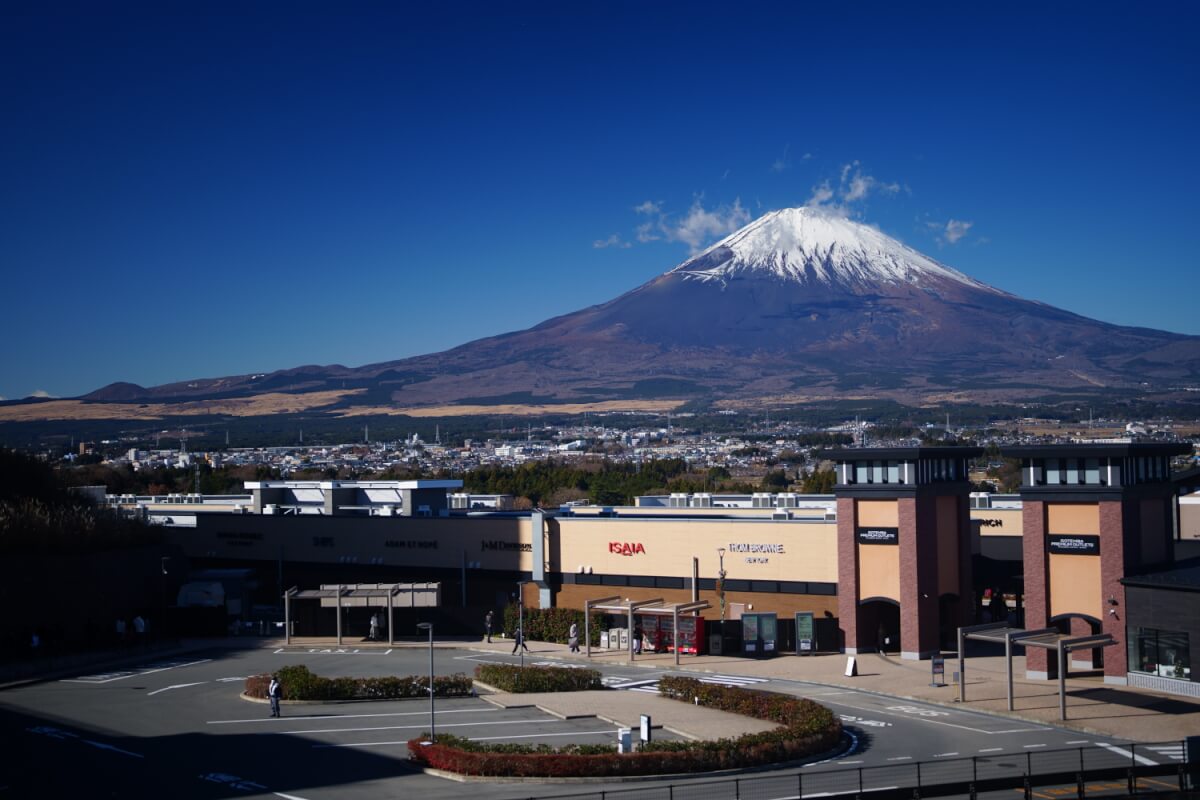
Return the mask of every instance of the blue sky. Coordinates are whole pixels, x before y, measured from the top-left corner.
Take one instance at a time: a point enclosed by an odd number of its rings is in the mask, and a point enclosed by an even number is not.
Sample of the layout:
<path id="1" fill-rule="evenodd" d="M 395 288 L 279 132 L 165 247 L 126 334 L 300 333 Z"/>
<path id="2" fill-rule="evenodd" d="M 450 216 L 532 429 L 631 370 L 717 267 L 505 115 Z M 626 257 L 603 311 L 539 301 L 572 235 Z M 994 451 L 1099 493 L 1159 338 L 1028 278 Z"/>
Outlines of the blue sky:
<path id="1" fill-rule="evenodd" d="M 805 204 L 826 185 L 854 216 L 975 277 L 1020 295 L 1108 321 L 1200 334 L 1197 293 L 1198 78 L 1197 4 L 891 3 L 263 3 L 6 3 L 0 14 L 0 248 L 5 288 L 0 327 L 0 396 L 78 395 L 119 379 L 149 385 L 190 378 L 266 371 L 312 363 L 358 365 L 436 351 L 610 299 L 666 270 L 733 227 L 770 209 Z"/>

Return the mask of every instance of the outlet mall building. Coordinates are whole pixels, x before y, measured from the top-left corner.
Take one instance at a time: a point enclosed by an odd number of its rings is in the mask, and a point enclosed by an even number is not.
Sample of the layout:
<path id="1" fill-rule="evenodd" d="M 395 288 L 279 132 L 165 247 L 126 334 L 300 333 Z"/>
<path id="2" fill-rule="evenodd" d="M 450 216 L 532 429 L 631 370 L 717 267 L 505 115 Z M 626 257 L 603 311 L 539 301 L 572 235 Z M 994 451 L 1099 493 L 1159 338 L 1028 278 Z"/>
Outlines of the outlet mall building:
<path id="1" fill-rule="evenodd" d="M 859 653 L 882 649 L 916 660 L 955 646 L 957 628 L 999 618 L 1027 629 L 1054 628 L 1068 635 L 1111 634 L 1116 643 L 1071 666 L 1102 671 L 1105 681 L 1200 696 L 1191 666 L 1200 658 L 1200 568 L 1184 558 L 1195 541 L 1181 539 L 1181 531 L 1195 530 L 1197 471 L 1171 473 L 1171 458 L 1192 453 L 1185 444 L 1122 443 L 1015 447 L 1004 452 L 1022 463 L 1022 485 L 1018 495 L 971 494 L 966 469 L 980 449 L 950 447 L 843 450 L 825 454 L 837 464 L 835 495 L 678 495 L 640 498 L 633 508 L 565 507 L 556 511 L 508 512 L 485 507 L 496 498 L 462 495 L 459 481 L 353 482 L 254 482 L 242 497 L 108 498 L 169 526 L 169 540 L 186 554 L 192 569 L 253 569 L 260 602 L 275 603 L 287 588 L 349 583 L 440 582 L 439 630 L 480 633 L 485 612 L 511 602 L 519 586 L 526 606 L 583 608 L 589 599 L 708 601 L 704 623 L 729 635 L 729 620 L 774 615 L 774 650 L 799 649 L 794 625 L 798 614 L 811 615 L 805 649 Z M 1049 678 L 1055 671 L 1044 650 L 1028 649 L 1028 676 Z"/>

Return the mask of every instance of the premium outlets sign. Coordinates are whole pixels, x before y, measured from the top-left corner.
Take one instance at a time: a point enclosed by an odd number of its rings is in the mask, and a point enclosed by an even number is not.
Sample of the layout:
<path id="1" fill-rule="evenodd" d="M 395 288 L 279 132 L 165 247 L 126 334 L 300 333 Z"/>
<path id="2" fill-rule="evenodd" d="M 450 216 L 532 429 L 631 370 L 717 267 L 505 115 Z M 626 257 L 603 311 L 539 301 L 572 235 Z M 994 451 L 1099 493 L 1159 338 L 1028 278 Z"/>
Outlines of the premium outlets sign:
<path id="1" fill-rule="evenodd" d="M 857 540 L 860 545 L 898 545 L 898 527 L 857 527 L 856 532 Z"/>
<path id="2" fill-rule="evenodd" d="M 1100 555 L 1100 539 L 1098 535 L 1052 534 L 1047 537 L 1047 549 L 1050 554 L 1073 555 Z"/>

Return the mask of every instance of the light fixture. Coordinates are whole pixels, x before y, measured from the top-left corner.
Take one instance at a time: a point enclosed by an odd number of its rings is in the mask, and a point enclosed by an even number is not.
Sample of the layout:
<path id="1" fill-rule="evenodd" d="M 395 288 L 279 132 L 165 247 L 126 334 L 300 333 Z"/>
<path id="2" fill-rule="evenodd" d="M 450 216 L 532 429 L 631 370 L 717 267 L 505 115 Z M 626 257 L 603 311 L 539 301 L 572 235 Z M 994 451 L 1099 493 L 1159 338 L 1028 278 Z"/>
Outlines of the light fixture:
<path id="1" fill-rule="evenodd" d="M 1119 604 L 1117 600 L 1114 595 L 1110 595 L 1107 602 L 1110 606 L 1115 606 Z"/>

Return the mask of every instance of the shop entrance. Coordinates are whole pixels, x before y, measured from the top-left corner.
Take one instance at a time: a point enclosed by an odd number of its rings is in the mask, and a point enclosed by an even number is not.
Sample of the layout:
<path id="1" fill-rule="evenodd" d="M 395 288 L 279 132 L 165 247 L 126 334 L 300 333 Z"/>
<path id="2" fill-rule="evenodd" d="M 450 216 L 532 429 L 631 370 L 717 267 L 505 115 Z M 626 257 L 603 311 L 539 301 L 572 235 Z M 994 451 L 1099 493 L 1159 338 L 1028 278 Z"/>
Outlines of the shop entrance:
<path id="1" fill-rule="evenodd" d="M 948 650 L 957 648 L 957 634 L 960 617 L 960 597 L 955 594 L 943 594 L 939 599 L 939 641 L 942 648 Z"/>
<path id="2" fill-rule="evenodd" d="M 859 623 L 869 636 L 874 634 L 874 647 L 878 653 L 901 653 L 900 609 L 899 603 L 888 598 L 875 597 L 860 601 Z"/>
<path id="3" fill-rule="evenodd" d="M 1103 633 L 1102 624 L 1098 619 L 1085 614 L 1065 614 L 1048 619 L 1048 626 L 1057 629 L 1063 636 L 1078 637 L 1097 635 Z M 1077 670 L 1103 669 L 1104 663 L 1104 651 L 1102 647 L 1097 649 L 1077 654 L 1073 653 L 1070 668 Z"/>

